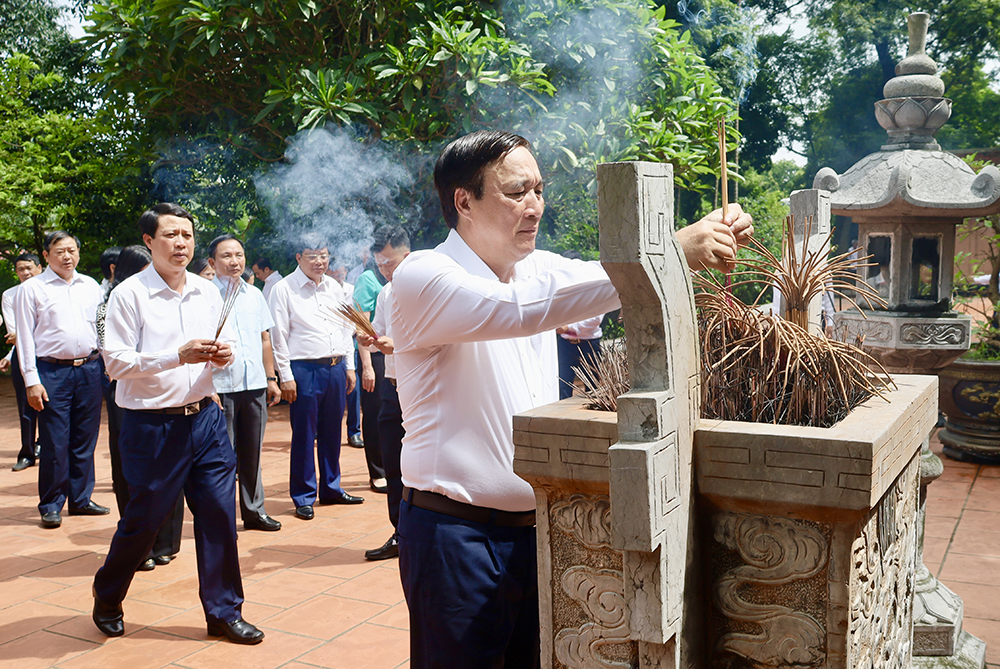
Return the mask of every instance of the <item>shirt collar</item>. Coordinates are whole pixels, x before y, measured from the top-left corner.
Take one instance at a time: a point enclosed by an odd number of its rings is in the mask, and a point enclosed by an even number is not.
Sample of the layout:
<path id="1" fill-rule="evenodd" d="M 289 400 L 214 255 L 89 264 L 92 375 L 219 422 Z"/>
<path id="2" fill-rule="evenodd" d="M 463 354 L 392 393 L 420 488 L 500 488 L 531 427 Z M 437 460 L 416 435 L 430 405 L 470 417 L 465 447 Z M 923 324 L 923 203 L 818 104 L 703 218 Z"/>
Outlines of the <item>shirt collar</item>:
<path id="1" fill-rule="evenodd" d="M 167 291 L 174 295 L 178 294 L 166 284 L 164 280 L 156 270 L 152 262 L 140 274 L 148 288 L 151 296 Z M 184 288 L 181 294 L 182 297 L 190 293 L 199 293 L 201 288 L 201 283 L 205 279 L 187 271 L 186 275 Z"/>
<path id="2" fill-rule="evenodd" d="M 279 281 L 283 278 L 281 274 L 276 271 L 272 271 L 272 273 L 267 276 L 264 280 L 265 284 L 270 284 Z"/>
<path id="3" fill-rule="evenodd" d="M 51 266 L 47 266 L 46 268 L 40 276 L 43 281 L 50 284 L 59 281 L 71 284 L 81 280 L 80 274 L 74 269 L 72 277 L 68 282 L 66 281 L 53 270 Z"/>
<path id="4" fill-rule="evenodd" d="M 229 282 L 224 282 L 217 276 L 211 280 L 223 295 L 225 295 L 229 286 Z M 239 291 L 245 293 L 249 286 L 241 277 L 239 280 Z"/>
<path id="5" fill-rule="evenodd" d="M 307 284 L 313 284 L 314 288 L 318 290 L 322 288 L 328 281 L 333 281 L 325 275 L 323 276 L 319 285 L 315 284 L 312 279 L 307 276 L 301 269 L 300 267 L 297 267 L 293 273 L 289 275 L 286 279 L 292 282 L 295 287 L 300 289 Z"/>
<path id="6" fill-rule="evenodd" d="M 455 229 L 451 229 L 445 241 L 438 246 L 436 250 L 451 258 L 471 274 L 495 281 L 499 280 L 496 274 L 489 267 L 471 248 Z"/>

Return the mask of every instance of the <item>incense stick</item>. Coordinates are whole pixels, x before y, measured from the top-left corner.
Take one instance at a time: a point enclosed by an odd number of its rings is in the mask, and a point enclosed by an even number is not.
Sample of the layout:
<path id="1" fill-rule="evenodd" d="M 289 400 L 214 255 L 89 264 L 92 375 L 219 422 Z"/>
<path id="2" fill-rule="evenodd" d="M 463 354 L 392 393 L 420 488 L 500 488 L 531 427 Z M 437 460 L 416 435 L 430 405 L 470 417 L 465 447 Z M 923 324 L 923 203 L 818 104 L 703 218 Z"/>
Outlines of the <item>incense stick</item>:
<path id="1" fill-rule="evenodd" d="M 718 122 L 718 136 L 721 170 L 720 175 L 721 207 L 724 221 L 728 216 L 729 205 L 728 190 L 728 176 L 727 153 L 725 131 L 725 121 L 721 117 Z"/>
<path id="2" fill-rule="evenodd" d="M 240 291 L 240 282 L 243 280 L 239 278 L 227 277 L 228 281 L 224 299 L 223 307 L 217 327 L 213 344 L 217 342 L 219 337 L 228 318 L 234 307 Z"/>

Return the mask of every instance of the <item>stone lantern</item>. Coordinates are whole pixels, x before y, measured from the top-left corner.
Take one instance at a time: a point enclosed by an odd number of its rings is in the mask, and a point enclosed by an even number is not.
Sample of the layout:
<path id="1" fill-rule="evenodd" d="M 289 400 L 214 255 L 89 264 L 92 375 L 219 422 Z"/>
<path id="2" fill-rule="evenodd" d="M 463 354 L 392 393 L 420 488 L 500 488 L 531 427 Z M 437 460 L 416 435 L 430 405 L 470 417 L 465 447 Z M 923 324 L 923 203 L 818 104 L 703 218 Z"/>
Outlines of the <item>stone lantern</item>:
<path id="1" fill-rule="evenodd" d="M 814 188 L 829 191 L 832 213 L 851 217 L 859 226 L 859 243 L 863 254 L 872 256 L 862 278 L 886 300 L 887 308 L 842 311 L 833 317 L 837 337 L 849 341 L 863 335 L 864 345 L 892 373 L 934 373 L 962 355 L 970 347 L 972 319 L 951 309 L 956 228 L 965 218 L 1000 213 L 1000 170 L 990 165 L 977 174 L 957 156 L 943 151 L 933 136 L 951 115 L 951 100 L 944 97 L 944 86 L 933 60 L 925 54 L 928 13 L 914 13 L 909 16 L 909 52 L 883 90 L 885 98 L 875 104 L 876 119 L 889 135 L 887 143 L 840 175 L 830 168 L 820 169 L 814 180 Z M 943 472 L 942 462 L 929 451 L 929 435 L 923 443 L 920 470 L 920 509 L 921 521 L 913 615 L 914 667 L 983 667 L 986 644 L 962 630 L 963 600 L 937 580 L 922 563 L 922 528 L 927 486 Z"/>
<path id="2" fill-rule="evenodd" d="M 991 166 L 977 174 L 955 155 L 943 151 L 933 136 L 951 115 L 951 100 L 943 97 L 945 83 L 936 75 L 937 66 L 924 52 L 929 14 L 916 13 L 909 16 L 909 55 L 896 66 L 896 76 L 884 85 L 885 99 L 876 102 L 875 113 L 879 124 L 888 131 L 888 143 L 840 175 L 830 168 L 822 168 L 816 175 L 813 186 L 830 192 L 832 213 L 851 217 L 859 226 L 859 242 L 864 254 L 873 256 L 862 278 L 889 303 L 886 309 L 847 310 L 836 315 L 834 324 L 839 336 L 849 341 L 862 334 L 865 344 L 889 371 L 903 373 L 933 372 L 962 355 L 970 347 L 971 319 L 951 310 L 956 228 L 966 218 L 1000 212 L 1000 171 Z"/>

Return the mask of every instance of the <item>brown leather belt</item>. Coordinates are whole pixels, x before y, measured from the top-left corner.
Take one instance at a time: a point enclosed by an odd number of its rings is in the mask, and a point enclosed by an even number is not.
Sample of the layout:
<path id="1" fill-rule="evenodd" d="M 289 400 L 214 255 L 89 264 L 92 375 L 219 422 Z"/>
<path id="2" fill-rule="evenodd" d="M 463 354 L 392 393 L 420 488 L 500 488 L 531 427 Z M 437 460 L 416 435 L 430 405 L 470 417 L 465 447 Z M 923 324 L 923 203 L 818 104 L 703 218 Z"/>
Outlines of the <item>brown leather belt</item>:
<path id="1" fill-rule="evenodd" d="M 301 359 L 291 361 L 296 362 L 305 363 L 328 366 L 335 366 L 344 360 L 344 356 L 333 356 L 331 357 L 312 359 Z"/>
<path id="2" fill-rule="evenodd" d="M 437 493 L 403 487 L 403 500 L 419 508 L 482 524 L 510 527 L 526 527 L 535 525 L 535 511 L 517 512 L 512 512 L 477 506 L 457 501 Z"/>
<path id="3" fill-rule="evenodd" d="M 145 413 L 167 415 L 183 415 L 187 416 L 197 414 L 209 406 L 213 401 L 210 397 L 206 397 L 199 401 L 179 407 L 173 407 L 161 409 L 142 409 L 136 410 Z"/>
<path id="4" fill-rule="evenodd" d="M 389 382 L 393 387 L 397 387 L 397 382 L 396 378 L 390 377 L 385 377 L 385 380 Z"/>
<path id="5" fill-rule="evenodd" d="M 38 356 L 37 359 L 44 362 L 52 364 L 68 366 L 79 366 L 95 360 L 100 356 L 99 350 L 94 350 L 86 357 L 71 359 L 61 359 L 45 356 Z"/>

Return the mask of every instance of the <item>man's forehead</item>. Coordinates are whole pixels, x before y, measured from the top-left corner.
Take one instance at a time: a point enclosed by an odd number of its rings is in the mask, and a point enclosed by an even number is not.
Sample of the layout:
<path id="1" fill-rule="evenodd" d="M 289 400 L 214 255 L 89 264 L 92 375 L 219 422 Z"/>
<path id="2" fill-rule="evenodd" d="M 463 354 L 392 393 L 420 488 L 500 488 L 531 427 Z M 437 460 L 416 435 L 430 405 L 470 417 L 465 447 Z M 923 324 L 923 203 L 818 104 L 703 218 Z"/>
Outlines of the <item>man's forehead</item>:
<path id="1" fill-rule="evenodd" d="M 302 254 L 328 254 L 328 247 L 322 247 L 320 248 L 305 248 L 302 250 Z"/>
<path id="2" fill-rule="evenodd" d="M 536 160 L 529 150 L 523 147 L 518 147 L 509 153 L 500 160 L 489 167 L 488 172 L 495 176 L 503 184 L 517 183 L 533 183 L 542 180 Z"/>
<path id="3" fill-rule="evenodd" d="M 50 250 L 66 248 L 77 249 L 78 247 L 76 242 L 73 237 L 66 237 L 54 242 L 50 246 Z"/>
<path id="4" fill-rule="evenodd" d="M 243 245 L 239 240 L 231 239 L 227 239 L 218 243 L 216 248 L 218 252 L 228 251 L 231 252 L 243 252 Z"/>
<path id="5" fill-rule="evenodd" d="M 24 269 L 30 269 L 36 267 L 36 262 L 29 260 L 23 260 L 15 262 L 15 267 L 17 270 Z"/>
<path id="6" fill-rule="evenodd" d="M 168 215 L 161 215 L 158 220 L 157 233 L 164 232 L 168 232 L 184 231 L 193 233 L 193 223 L 188 219 L 167 214 Z"/>

